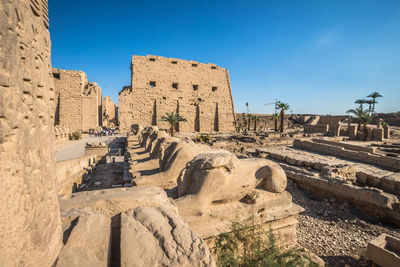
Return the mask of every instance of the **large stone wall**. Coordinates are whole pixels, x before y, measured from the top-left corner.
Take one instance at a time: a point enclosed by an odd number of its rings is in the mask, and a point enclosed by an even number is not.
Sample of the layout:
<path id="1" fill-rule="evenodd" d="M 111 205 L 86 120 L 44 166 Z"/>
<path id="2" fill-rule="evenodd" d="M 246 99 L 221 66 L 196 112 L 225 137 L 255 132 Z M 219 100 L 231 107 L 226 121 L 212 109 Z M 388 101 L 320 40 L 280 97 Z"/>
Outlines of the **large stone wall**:
<path id="1" fill-rule="evenodd" d="M 176 112 L 187 119 L 187 123 L 182 121 L 176 129 L 181 132 L 195 132 L 234 131 L 235 115 L 228 70 L 212 64 L 205 64 L 192 61 L 154 56 L 137 56 L 133 55 L 131 69 L 132 73 L 131 86 L 124 87 L 119 95 L 119 107 L 120 113 L 119 120 L 121 129 L 126 130 L 130 129 L 131 124 L 156 125 L 166 129 L 170 126 L 165 122 L 161 122 L 161 117 L 167 112 Z"/>
<path id="2" fill-rule="evenodd" d="M 103 96 L 102 107 L 102 126 L 107 127 L 113 127 L 117 125 L 118 125 L 118 108 L 117 104 L 116 104 L 111 101 L 111 97 L 107 96 Z"/>
<path id="3" fill-rule="evenodd" d="M 87 131 L 90 129 L 94 129 L 101 124 L 101 89 L 95 82 L 88 82 L 86 74 L 81 71 L 64 70 L 53 68 L 53 78 L 56 96 L 56 102 L 55 125 L 67 126 L 70 129 L 74 131 Z"/>
<path id="4" fill-rule="evenodd" d="M 0 7 L 0 157 L 2 161 L 0 165 L 0 261 L 2 266 L 52 266 L 61 248 L 62 242 L 61 225 L 58 199 L 55 187 L 55 161 L 54 130 L 53 126 L 55 105 L 50 56 L 51 43 L 48 29 L 49 25 L 47 0 L 0 0 Z"/>

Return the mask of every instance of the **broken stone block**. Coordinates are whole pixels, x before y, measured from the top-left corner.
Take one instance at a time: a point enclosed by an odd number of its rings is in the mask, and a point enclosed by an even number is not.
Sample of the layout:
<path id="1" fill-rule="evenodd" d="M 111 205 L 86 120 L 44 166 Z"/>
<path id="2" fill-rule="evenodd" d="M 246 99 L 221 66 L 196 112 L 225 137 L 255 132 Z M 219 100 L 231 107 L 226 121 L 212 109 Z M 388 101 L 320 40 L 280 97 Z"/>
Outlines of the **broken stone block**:
<path id="1" fill-rule="evenodd" d="M 370 242 L 367 246 L 367 251 L 366 249 L 365 257 L 373 262 L 378 265 L 384 267 L 396 267 L 400 266 L 400 239 L 394 237 L 386 234 L 382 234 Z"/>
<path id="2" fill-rule="evenodd" d="M 215 266 L 214 260 L 206 245 L 200 237 L 193 231 L 175 214 L 166 208 L 143 207 L 132 210 L 126 211 L 121 214 L 121 266 L 211 266 Z"/>
<path id="3" fill-rule="evenodd" d="M 58 258 L 56 266 L 58 267 L 83 266 L 102 266 L 106 267 L 108 263 L 109 246 L 110 238 L 111 220 L 108 215 L 102 214 L 89 209 L 80 209 L 76 210 L 72 210 L 61 215 L 65 226 L 65 221 L 69 219 L 70 223 L 68 227 L 64 232 L 64 245 Z"/>

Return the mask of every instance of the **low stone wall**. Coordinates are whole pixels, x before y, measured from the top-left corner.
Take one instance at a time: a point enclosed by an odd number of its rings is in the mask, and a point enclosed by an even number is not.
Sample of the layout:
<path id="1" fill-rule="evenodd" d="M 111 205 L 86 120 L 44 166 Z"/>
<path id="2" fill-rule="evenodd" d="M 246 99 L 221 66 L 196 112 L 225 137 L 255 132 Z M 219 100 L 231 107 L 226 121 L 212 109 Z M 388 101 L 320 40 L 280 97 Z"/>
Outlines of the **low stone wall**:
<path id="1" fill-rule="evenodd" d="M 367 188 L 345 183 L 341 183 L 332 179 L 326 179 L 313 175 L 313 174 L 301 169 L 283 164 L 280 166 L 285 170 L 287 177 L 295 181 L 303 189 L 318 198 L 328 198 L 332 197 L 341 201 L 347 201 L 351 203 L 359 210 L 368 216 L 393 223 L 398 226 L 400 225 L 400 215 L 399 202 L 396 196 L 386 193 L 379 189 Z"/>
<path id="2" fill-rule="evenodd" d="M 97 158 L 97 160 L 101 160 L 104 156 L 106 156 L 109 151 L 109 147 L 106 145 L 100 145 L 98 146 L 86 146 L 85 149 L 85 154 L 86 156 L 91 155 L 95 155 Z"/>
<path id="3" fill-rule="evenodd" d="M 310 141 L 305 140 L 295 139 L 293 143 L 293 147 L 304 148 L 316 152 L 332 155 L 358 161 L 376 165 L 387 169 L 396 171 L 400 171 L 400 159 L 398 158 L 384 156 L 372 154 L 362 151 L 355 151 L 346 149 L 338 146 L 327 144 L 318 143 Z"/>
<path id="4" fill-rule="evenodd" d="M 345 143 L 341 142 L 328 140 L 322 139 L 315 139 L 317 138 L 311 140 L 314 142 L 328 144 L 336 146 L 342 147 L 348 150 L 358 151 L 362 151 L 370 153 L 375 153 L 376 151 L 376 147 L 368 147 L 350 144 Z"/>
<path id="5" fill-rule="evenodd" d="M 308 134 L 319 133 L 325 134 L 328 133 L 329 129 L 329 125 L 327 124 L 322 125 L 318 124 L 314 125 L 304 125 L 304 133 Z"/>
<path id="6" fill-rule="evenodd" d="M 59 195 L 75 192 L 79 184 L 81 184 L 92 171 L 96 164 L 97 164 L 96 155 L 87 155 L 82 157 L 74 159 L 62 161 L 57 162 L 56 167 L 56 183 L 57 191 Z"/>

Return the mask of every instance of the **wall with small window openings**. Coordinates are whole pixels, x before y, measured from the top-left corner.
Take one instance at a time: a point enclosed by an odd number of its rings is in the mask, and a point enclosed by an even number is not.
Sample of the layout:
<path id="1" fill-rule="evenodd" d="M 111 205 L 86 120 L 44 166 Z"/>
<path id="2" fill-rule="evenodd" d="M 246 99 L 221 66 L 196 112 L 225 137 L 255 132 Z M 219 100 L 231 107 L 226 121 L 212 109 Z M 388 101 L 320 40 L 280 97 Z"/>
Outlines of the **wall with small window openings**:
<path id="1" fill-rule="evenodd" d="M 181 132 L 212 132 L 217 131 L 226 132 L 234 130 L 235 114 L 228 70 L 209 63 L 205 64 L 194 61 L 148 55 L 144 56 L 133 55 L 131 65 L 131 86 L 124 87 L 119 94 L 119 121 L 121 130 L 128 130 L 132 124 L 151 125 L 156 125 L 167 130 L 169 124 L 161 121 L 161 117 L 167 112 L 175 112 L 187 119 L 187 122 L 180 122 L 177 128 Z"/>

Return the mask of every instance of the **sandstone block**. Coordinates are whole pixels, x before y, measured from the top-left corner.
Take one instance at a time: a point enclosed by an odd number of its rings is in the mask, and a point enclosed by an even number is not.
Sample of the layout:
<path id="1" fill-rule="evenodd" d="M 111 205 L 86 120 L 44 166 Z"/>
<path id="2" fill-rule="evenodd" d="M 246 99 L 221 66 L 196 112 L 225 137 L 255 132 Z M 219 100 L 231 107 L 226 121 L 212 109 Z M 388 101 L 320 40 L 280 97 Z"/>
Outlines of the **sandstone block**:
<path id="1" fill-rule="evenodd" d="M 178 216 L 167 209 L 161 208 L 145 207 L 141 207 L 133 210 L 126 211 L 121 214 L 121 266 L 131 267 L 132 266 L 215 266 L 214 260 L 203 240 L 184 223 Z"/>
<path id="2" fill-rule="evenodd" d="M 74 218 L 69 228 L 65 230 L 64 235 L 66 243 L 62 249 L 57 262 L 57 267 L 86 266 L 108 266 L 108 260 L 110 237 L 111 221 L 110 216 L 86 209 L 79 209 L 63 215 L 71 218 L 70 219 Z"/>
<path id="3" fill-rule="evenodd" d="M 400 240 L 392 236 L 386 234 L 382 234 L 376 238 L 369 243 L 365 254 L 366 258 L 383 267 L 395 267 L 400 266 L 400 259 L 399 255 L 400 251 Z"/>

